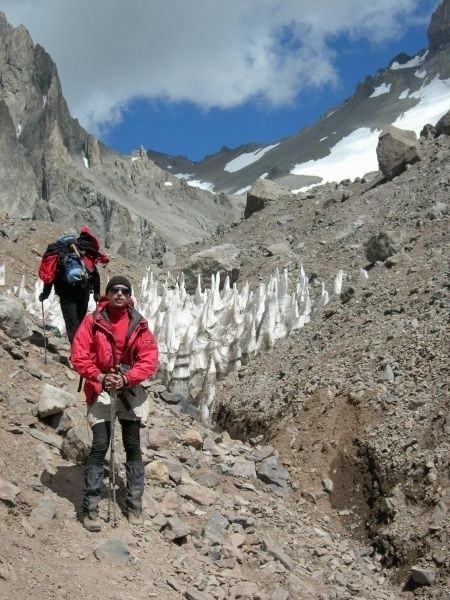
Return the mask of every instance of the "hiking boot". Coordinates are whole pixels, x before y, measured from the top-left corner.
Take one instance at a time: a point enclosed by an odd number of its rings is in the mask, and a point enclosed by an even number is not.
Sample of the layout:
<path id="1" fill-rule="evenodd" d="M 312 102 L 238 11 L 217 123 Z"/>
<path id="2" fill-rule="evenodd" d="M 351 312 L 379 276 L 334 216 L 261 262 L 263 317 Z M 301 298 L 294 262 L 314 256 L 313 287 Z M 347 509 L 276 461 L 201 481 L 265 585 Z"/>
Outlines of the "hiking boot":
<path id="1" fill-rule="evenodd" d="M 103 466 L 93 465 L 85 465 L 84 470 L 83 509 L 83 524 L 86 529 L 90 531 L 100 531 L 101 527 L 101 523 L 98 517 L 98 507 L 101 496 L 101 489 L 103 482 L 104 474 L 104 470 Z"/>
<path id="2" fill-rule="evenodd" d="M 143 525 L 143 518 L 142 513 L 137 514 L 133 511 L 129 510 L 127 513 L 127 519 L 130 525 Z"/>
<path id="3" fill-rule="evenodd" d="M 126 502 L 128 522 L 133 525 L 137 525 L 142 524 L 142 497 L 144 490 L 144 465 L 142 461 L 132 461 L 125 463 L 126 477 L 127 475 L 126 496 Z"/>
<path id="4" fill-rule="evenodd" d="M 92 516 L 86 513 L 83 517 L 83 525 L 88 531 L 93 532 L 97 532 L 101 531 L 101 522 L 98 516 Z"/>

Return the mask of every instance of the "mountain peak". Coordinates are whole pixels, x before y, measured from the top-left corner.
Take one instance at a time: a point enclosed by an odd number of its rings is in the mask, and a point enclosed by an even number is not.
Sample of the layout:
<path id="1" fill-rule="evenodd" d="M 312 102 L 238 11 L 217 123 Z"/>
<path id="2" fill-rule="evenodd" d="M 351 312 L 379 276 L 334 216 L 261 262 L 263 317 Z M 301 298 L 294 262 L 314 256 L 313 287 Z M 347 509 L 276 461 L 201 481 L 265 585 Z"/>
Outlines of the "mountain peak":
<path id="1" fill-rule="evenodd" d="M 450 43 L 450 0 L 444 0 L 436 9 L 432 16 L 428 30 L 429 48 L 432 52 L 449 43 Z"/>

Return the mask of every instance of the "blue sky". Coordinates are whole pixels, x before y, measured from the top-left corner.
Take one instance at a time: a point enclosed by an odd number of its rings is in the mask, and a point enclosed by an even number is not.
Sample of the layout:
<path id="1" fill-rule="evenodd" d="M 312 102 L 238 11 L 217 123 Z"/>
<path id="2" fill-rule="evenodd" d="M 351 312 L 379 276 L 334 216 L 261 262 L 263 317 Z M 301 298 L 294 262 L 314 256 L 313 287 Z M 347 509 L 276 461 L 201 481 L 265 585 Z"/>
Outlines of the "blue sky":
<path id="1" fill-rule="evenodd" d="M 41 43 L 56 62 L 69 108 L 85 128 L 114 149 L 127 153 L 139 146 L 196 160 L 216 152 L 223 146 L 232 147 L 251 142 L 272 143 L 311 124 L 326 111 L 354 93 L 356 83 L 385 66 L 398 53 L 414 54 L 427 46 L 426 31 L 430 15 L 439 0 L 379 0 L 371 5 L 364 0 L 252 0 L 166 0 L 164 5 L 140 0 L 130 3 L 125 0 L 78 0 L 75 4 L 70 0 L 0 0 L 0 8 L 13 25 L 24 24 L 29 30 L 35 43 Z"/>

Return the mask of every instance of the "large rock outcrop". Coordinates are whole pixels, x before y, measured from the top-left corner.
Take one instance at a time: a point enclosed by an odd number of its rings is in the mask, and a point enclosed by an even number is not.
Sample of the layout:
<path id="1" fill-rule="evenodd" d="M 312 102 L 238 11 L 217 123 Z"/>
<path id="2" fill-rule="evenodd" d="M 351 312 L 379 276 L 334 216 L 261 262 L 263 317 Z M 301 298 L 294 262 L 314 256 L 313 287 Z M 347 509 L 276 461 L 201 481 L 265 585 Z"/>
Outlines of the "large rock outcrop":
<path id="1" fill-rule="evenodd" d="M 438 7 L 432 16 L 428 29 L 429 48 L 431 51 L 435 51 L 444 46 L 450 43 L 450 0 L 444 0 Z"/>
<path id="2" fill-rule="evenodd" d="M 391 180 L 405 170 L 407 164 L 412 164 L 420 159 L 417 136 L 413 131 L 402 130 L 392 126 L 388 126 L 382 132 L 379 137 L 379 142 L 376 151 L 380 169 L 387 180 Z"/>
<path id="3" fill-rule="evenodd" d="M 244 214 L 244 218 L 248 218 L 253 213 L 263 209 L 268 203 L 275 202 L 281 197 L 290 193 L 288 189 L 284 188 L 269 180 L 258 178 L 247 195 L 247 201 Z"/>

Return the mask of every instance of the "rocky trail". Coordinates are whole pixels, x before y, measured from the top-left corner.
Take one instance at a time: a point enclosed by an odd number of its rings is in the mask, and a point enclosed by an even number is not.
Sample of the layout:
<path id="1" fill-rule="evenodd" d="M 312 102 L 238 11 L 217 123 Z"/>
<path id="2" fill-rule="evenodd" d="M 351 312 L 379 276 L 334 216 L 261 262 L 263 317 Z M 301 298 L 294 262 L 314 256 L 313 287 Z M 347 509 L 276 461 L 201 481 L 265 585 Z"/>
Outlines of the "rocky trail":
<path id="1" fill-rule="evenodd" d="M 144 598 L 237 599 L 343 599 L 448 598 L 450 594 L 449 517 L 449 450 L 450 428 L 448 338 L 448 213 L 450 138 L 446 134 L 420 138 L 421 159 L 389 182 L 376 173 L 358 181 L 327 184 L 296 196 L 274 187 L 261 194 L 262 207 L 236 226 L 221 230 L 214 238 L 173 253 L 175 274 L 194 253 L 226 243 L 237 246 L 241 264 L 238 285 L 247 279 L 253 288 L 276 269 L 287 268 L 294 282 L 303 264 L 318 298 L 323 282 L 328 289 L 338 269 L 344 269 L 344 289 L 324 307 L 314 306 L 311 322 L 218 381 L 213 429 L 200 424 L 197 408 L 155 379 L 145 383 L 151 402 L 151 414 L 141 436 L 146 466 L 145 523 L 131 528 L 122 513 L 124 464 L 119 430 L 116 435 L 119 521 L 115 529 L 107 521 L 108 487 L 106 478 L 100 512 L 105 521 L 101 534 L 88 533 L 79 522 L 83 461 L 89 442 L 83 395 L 77 393 L 78 377 L 70 368 L 67 342 L 55 331 L 49 331 L 45 365 L 41 321 L 25 312 L 21 302 L 8 292 L 25 277 L 28 286 L 33 285 L 41 254 L 50 239 L 62 232 L 61 226 L 37 221 L 3 220 L 0 227 L 1 262 L 6 264 L 6 287 L 0 297 L 0 598 L 76 599 L 97 597 L 123 600 Z M 115 256 L 101 277 L 126 271 L 136 288 L 146 268 Z M 154 266 L 155 275 L 163 282 L 166 272 Z M 360 279 L 362 267 L 369 276 Z"/>

